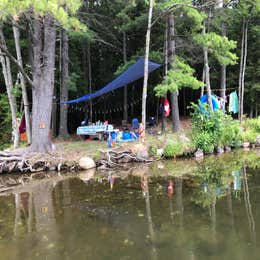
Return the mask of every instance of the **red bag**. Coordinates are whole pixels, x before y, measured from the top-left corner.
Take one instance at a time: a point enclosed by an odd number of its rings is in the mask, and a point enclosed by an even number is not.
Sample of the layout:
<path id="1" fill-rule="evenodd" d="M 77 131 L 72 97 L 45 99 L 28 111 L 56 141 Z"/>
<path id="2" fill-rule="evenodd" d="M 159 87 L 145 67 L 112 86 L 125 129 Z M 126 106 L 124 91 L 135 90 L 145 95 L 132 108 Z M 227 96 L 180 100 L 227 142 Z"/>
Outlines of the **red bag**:
<path id="1" fill-rule="evenodd" d="M 168 100 L 166 98 L 164 101 L 164 116 L 167 117 L 169 116 L 170 112 L 170 105 Z"/>

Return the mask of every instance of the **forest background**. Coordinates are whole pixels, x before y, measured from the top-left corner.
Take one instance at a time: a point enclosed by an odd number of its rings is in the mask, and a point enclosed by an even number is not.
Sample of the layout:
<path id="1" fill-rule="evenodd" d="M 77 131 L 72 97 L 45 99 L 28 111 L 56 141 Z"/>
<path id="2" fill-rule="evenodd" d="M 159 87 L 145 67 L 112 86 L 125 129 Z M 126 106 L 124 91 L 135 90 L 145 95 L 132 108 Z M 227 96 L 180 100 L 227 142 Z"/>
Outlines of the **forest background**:
<path id="1" fill-rule="evenodd" d="M 53 1 L 10 1 L 0 0 L 1 17 L 0 34 L 0 52 L 2 72 L 0 76 L 0 138 L 1 146 L 13 141 L 16 148 L 19 142 L 17 117 L 25 116 L 32 119 L 32 129 L 26 129 L 32 149 L 36 151 L 46 151 L 51 149 L 49 130 L 51 127 L 53 135 L 62 138 L 67 138 L 69 133 L 74 133 L 76 128 L 87 115 L 91 121 L 106 120 L 115 123 L 141 116 L 142 110 L 143 79 L 138 81 L 122 89 L 109 93 L 90 102 L 71 105 L 60 105 L 60 101 L 75 98 L 99 89 L 113 79 L 145 53 L 149 1 L 139 0 Z M 259 0 L 227 1 L 205 1 L 149 0 L 153 7 L 149 59 L 165 64 L 162 68 L 149 76 L 147 107 L 147 116 L 158 116 L 159 105 L 166 94 L 170 98 L 172 107 L 173 130 L 178 130 L 179 115 L 189 115 L 188 107 L 191 102 L 196 102 L 202 93 L 212 93 L 224 98 L 236 89 L 238 91 L 240 104 L 240 120 L 244 113 L 251 117 L 258 117 L 260 87 L 259 82 L 260 72 L 259 49 L 260 43 Z"/>

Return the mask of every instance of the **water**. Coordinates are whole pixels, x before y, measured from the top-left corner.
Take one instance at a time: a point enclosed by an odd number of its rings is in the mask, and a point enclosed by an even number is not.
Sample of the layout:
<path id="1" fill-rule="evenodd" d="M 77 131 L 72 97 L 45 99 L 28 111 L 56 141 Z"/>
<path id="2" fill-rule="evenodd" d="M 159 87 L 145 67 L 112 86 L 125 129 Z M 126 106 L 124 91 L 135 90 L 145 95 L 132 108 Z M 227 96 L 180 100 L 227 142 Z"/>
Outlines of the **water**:
<path id="1" fill-rule="evenodd" d="M 216 157 L 210 157 L 200 163 L 193 160 L 160 162 L 149 165 L 140 165 L 128 170 L 116 172 L 88 172 L 77 175 L 67 175 L 49 174 L 43 178 L 41 174 L 30 176 L 2 176 L 0 180 L 1 193 L 0 200 L 0 259 L 98 259 L 253 259 L 259 259 L 260 249 L 259 234 L 260 216 L 260 168 L 259 151 L 243 152 L 238 152 Z"/>

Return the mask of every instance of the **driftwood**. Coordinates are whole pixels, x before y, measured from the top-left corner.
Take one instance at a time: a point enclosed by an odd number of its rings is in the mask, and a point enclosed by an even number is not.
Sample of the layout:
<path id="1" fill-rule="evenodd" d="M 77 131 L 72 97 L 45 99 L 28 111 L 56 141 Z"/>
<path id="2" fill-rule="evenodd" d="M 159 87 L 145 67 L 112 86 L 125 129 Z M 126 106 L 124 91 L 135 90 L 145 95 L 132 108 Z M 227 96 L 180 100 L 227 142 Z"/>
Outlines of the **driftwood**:
<path id="1" fill-rule="evenodd" d="M 57 160 L 53 160 L 51 161 L 47 159 L 40 159 L 30 158 L 30 155 L 27 154 L 23 156 L 24 155 L 18 154 L 14 154 L 6 152 L 0 152 L 0 174 L 3 173 L 33 173 L 45 171 L 72 171 L 79 170 L 79 166 L 77 163 L 73 162 L 57 162 Z"/>
<path id="2" fill-rule="evenodd" d="M 109 150 L 105 151 L 101 151 L 103 154 L 102 158 L 98 159 L 96 162 L 97 167 L 101 169 L 112 168 L 121 168 L 125 166 L 121 164 L 127 163 L 138 162 L 151 162 L 154 160 L 139 157 L 136 155 L 130 150 L 117 151 L 113 150 Z"/>

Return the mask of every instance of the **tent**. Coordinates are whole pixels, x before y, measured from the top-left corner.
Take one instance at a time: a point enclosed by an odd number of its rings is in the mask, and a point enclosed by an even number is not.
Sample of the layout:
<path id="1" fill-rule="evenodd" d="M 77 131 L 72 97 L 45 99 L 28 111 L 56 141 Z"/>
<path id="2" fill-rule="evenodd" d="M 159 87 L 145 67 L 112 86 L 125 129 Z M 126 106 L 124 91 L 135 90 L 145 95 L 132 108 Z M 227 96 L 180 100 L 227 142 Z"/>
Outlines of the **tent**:
<path id="1" fill-rule="evenodd" d="M 115 79 L 99 90 L 93 93 L 88 94 L 78 98 L 64 102 L 62 103 L 65 104 L 71 104 L 89 100 L 95 98 L 99 96 L 107 93 L 116 89 L 120 88 L 137 80 L 143 77 L 144 75 L 144 57 L 141 57 L 132 65 Z M 154 61 L 148 61 L 148 72 L 150 73 L 160 67 L 161 67 L 161 64 L 153 62 Z"/>

